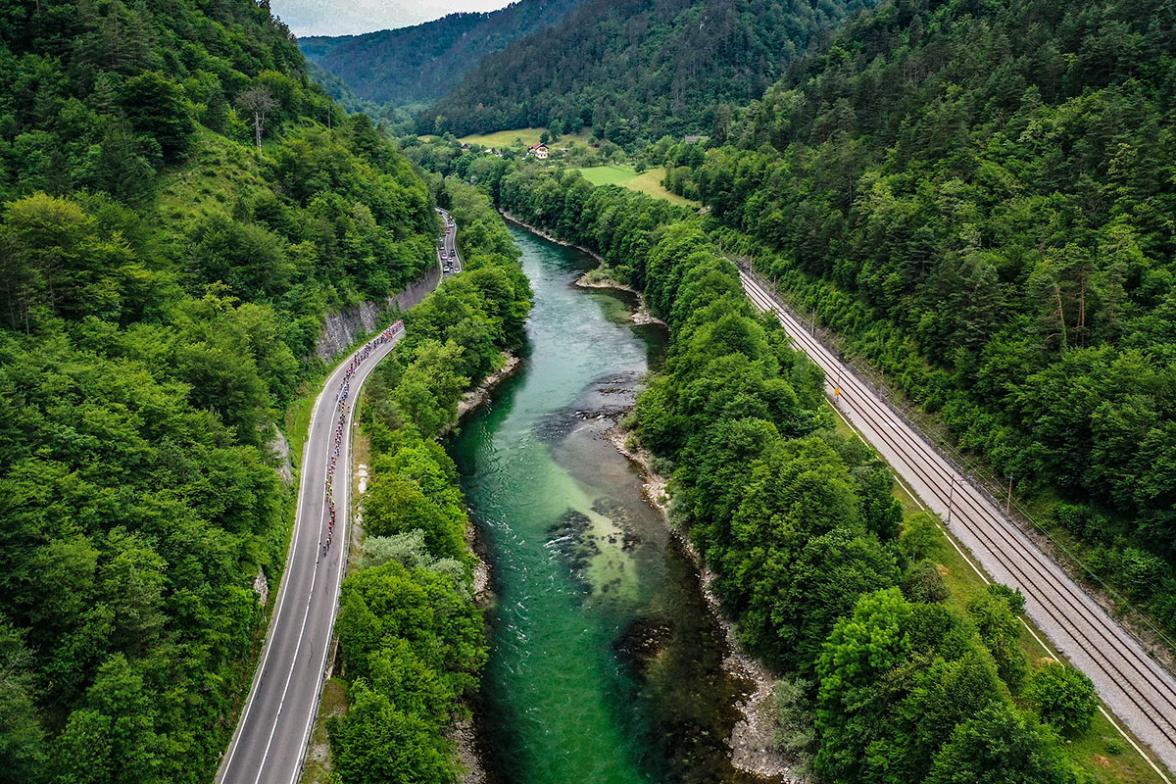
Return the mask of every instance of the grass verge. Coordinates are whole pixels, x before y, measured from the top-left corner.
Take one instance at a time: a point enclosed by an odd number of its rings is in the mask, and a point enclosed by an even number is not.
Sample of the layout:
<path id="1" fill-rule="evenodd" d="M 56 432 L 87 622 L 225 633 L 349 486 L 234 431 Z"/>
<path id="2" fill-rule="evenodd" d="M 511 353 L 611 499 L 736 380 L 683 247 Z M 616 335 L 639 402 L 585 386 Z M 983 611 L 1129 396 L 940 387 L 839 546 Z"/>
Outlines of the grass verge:
<path id="1" fill-rule="evenodd" d="M 1063 741 L 1063 748 L 1069 759 L 1094 782 L 1101 784 L 1165 784 L 1165 779 L 1152 768 L 1148 760 L 1132 747 L 1115 724 L 1101 711 L 1096 714 L 1089 730 L 1078 738 Z M 942 535 L 932 555 L 951 594 L 946 603 L 965 612 L 970 601 L 986 592 L 987 578 L 981 576 L 973 562 L 960 551 L 959 546 L 945 529 L 941 528 Z M 1035 626 L 1026 619 L 1020 637 L 1020 644 L 1030 663 L 1031 672 L 1035 672 L 1052 659 L 1061 658 Z M 895 496 L 903 506 L 904 518 L 922 510 L 923 506 L 896 476 Z M 861 439 L 861 435 L 834 408 L 837 432 L 845 436 Z"/>
<path id="2" fill-rule="evenodd" d="M 330 784 L 332 778 L 329 763 L 329 739 L 327 731 L 327 723 L 332 717 L 344 715 L 347 708 L 347 692 L 345 682 L 338 678 L 330 678 L 325 683 L 321 697 L 320 706 L 310 738 L 308 752 L 301 779 L 302 784 Z"/>

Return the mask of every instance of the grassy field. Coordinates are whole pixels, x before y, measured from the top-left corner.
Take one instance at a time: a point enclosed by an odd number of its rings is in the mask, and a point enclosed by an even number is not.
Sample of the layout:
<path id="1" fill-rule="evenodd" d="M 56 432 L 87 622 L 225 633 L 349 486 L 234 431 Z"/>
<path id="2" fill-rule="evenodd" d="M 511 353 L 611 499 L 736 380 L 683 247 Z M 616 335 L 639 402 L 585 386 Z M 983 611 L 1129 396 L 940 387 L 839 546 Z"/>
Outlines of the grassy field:
<path id="1" fill-rule="evenodd" d="M 1164 779 L 1153 770 L 1146 759 L 1130 745 L 1109 718 L 1100 711 L 1095 716 L 1091 728 L 1081 737 L 1065 741 L 1062 746 L 1066 754 L 1091 780 L 1100 784 L 1164 784 Z M 970 601 L 986 592 L 986 580 L 973 565 L 971 558 L 959 550 L 955 542 L 945 531 L 933 556 L 951 594 L 947 602 L 965 612 Z M 1026 623 L 1022 629 L 1020 644 L 1030 662 L 1031 670 L 1035 671 L 1052 659 L 1060 657 L 1032 624 Z M 923 505 L 897 480 L 895 494 L 903 506 L 905 516 L 921 511 Z M 861 437 L 838 413 L 836 418 L 838 432 L 849 437 Z"/>
<path id="2" fill-rule="evenodd" d="M 521 128 L 494 132 L 487 134 L 478 134 L 462 137 L 459 141 L 464 143 L 489 147 L 531 146 L 539 143 L 541 135 L 545 129 L 541 128 Z"/>
<path id="3" fill-rule="evenodd" d="M 697 207 L 698 203 L 670 192 L 660 184 L 665 175 L 665 170 L 661 168 L 650 169 L 638 174 L 635 168 L 629 165 L 607 165 L 579 169 L 581 174 L 594 185 L 607 185 L 614 184 L 684 206 Z"/>

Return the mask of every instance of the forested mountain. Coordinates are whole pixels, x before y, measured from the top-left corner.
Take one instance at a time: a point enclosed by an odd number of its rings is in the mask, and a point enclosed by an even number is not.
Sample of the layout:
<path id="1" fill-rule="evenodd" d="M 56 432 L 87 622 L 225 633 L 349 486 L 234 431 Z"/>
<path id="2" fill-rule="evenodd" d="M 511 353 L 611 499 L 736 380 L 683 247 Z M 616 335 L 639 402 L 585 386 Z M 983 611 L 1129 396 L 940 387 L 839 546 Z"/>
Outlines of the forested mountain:
<path id="1" fill-rule="evenodd" d="M 1089 561 L 1176 629 L 1176 323 L 1176 17 L 1170 2 L 1023 0 L 995 3 L 894 0 L 847 25 L 829 46 L 739 115 L 729 131 L 730 146 L 709 150 L 702 164 L 671 173 L 672 185 L 704 202 L 728 230 L 724 245 L 754 255 L 801 307 L 813 310 L 915 400 L 940 413 L 964 447 L 981 452 L 1000 475 L 1068 503 L 1049 504 L 1058 522 L 1086 544 Z"/>
<path id="2" fill-rule="evenodd" d="M 284 560 L 292 498 L 268 446 L 282 413 L 316 369 L 307 362 L 327 311 L 361 300 L 386 296 L 430 264 L 436 221 L 425 184 L 365 117 L 347 118 L 306 77 L 304 60 L 286 30 L 253 0 L 60 0 L 0 3 L 0 516 L 0 778 L 6 781 L 88 784 L 210 781 L 233 726 L 234 707 L 244 695 L 266 612 L 252 586 L 261 572 L 274 588 Z"/>
<path id="3" fill-rule="evenodd" d="M 352 36 L 330 37 L 307 37 L 299 40 L 299 46 L 310 61 L 338 77 L 360 98 L 377 103 L 398 106 L 435 100 L 453 88 L 461 78 L 485 58 L 532 32 L 557 23 L 584 0 L 519 0 L 499 10 L 487 13 L 456 13 L 419 25 Z"/>
<path id="4" fill-rule="evenodd" d="M 590 124 L 597 134 L 625 146 L 638 138 L 687 131 L 708 132 L 726 116 L 721 103 L 743 103 L 762 94 L 817 34 L 844 16 L 872 3 L 868 0 L 736 0 L 589 0 L 557 25 L 527 37 L 487 60 L 421 118 L 421 130 L 451 130 L 459 135 L 510 128 L 553 125 L 572 132 Z"/>

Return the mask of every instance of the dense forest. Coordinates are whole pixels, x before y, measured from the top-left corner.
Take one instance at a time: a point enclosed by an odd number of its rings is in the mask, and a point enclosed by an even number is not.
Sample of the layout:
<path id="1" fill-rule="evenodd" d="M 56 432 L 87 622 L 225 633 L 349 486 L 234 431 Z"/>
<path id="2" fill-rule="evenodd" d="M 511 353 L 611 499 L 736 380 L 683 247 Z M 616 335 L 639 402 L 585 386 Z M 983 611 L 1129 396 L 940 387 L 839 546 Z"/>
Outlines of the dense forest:
<path id="1" fill-rule="evenodd" d="M 786 676 L 779 690 L 781 744 L 824 782 L 905 784 L 989 781 L 1061 784 L 1084 780 L 1061 749 L 1059 737 L 1081 737 L 1097 706 L 1091 682 L 1070 666 L 1030 661 L 1018 643 L 1023 597 L 999 584 L 965 601 L 952 599 L 930 554 L 941 536 L 929 514 L 905 515 L 895 498 L 889 469 L 861 442 L 838 436 L 823 397 L 821 372 L 792 347 L 776 321 L 756 313 L 744 295 L 734 266 L 717 250 L 703 222 L 650 197 L 613 187 L 592 188 L 577 174 L 513 165 L 480 170 L 472 163 L 465 173 L 488 189 L 510 213 L 602 254 L 611 273 L 642 289 L 651 310 L 665 319 L 672 333 L 667 362 L 638 399 L 633 431 L 671 470 L 672 513 L 718 576 L 715 585 L 725 610 L 737 621 L 742 642 Z"/>
<path id="2" fill-rule="evenodd" d="M 299 39 L 299 45 L 308 60 L 341 80 L 359 98 L 373 103 L 401 106 L 433 101 L 450 91 L 464 75 L 476 67 L 485 57 L 534 32 L 557 23 L 583 0 L 519 0 L 501 9 L 487 13 L 456 13 L 419 25 L 358 35 L 333 37 L 312 36 Z"/>
<path id="3" fill-rule="evenodd" d="M 274 587 L 283 563 L 293 500 L 269 448 L 285 410 L 320 370 L 308 358 L 328 311 L 398 290 L 432 261 L 436 221 L 426 183 L 364 117 L 347 118 L 306 78 L 305 63 L 287 31 L 254 1 L 0 2 L 0 503 L 0 652 L 0 777 L 7 781 L 87 784 L 209 781 L 228 739 L 266 616 L 253 584 L 262 575 Z"/>
<path id="4" fill-rule="evenodd" d="M 730 128 L 729 145 L 708 151 L 704 161 L 671 171 L 670 186 L 703 200 L 726 230 L 721 239 L 728 252 L 752 256 L 800 308 L 816 314 L 914 401 L 940 415 L 963 447 L 981 454 L 999 475 L 1038 495 L 1060 528 L 1079 541 L 1089 564 L 1176 631 L 1176 228 L 1176 57 L 1176 16 L 1166 2 L 1020 0 L 996 4 L 900 0 L 848 24 L 828 46 L 740 113 Z"/>
<path id="5" fill-rule="evenodd" d="M 641 138 L 652 139 L 666 133 L 708 132 L 725 127 L 729 104 L 741 104 L 758 97 L 820 33 L 845 16 L 872 3 L 867 0 L 792 0 L 783 3 L 773 0 L 635 0 L 588 0 L 555 26 L 526 37 L 487 59 L 419 119 L 422 133 L 453 131 L 457 135 L 539 125 L 573 133 L 590 126 L 596 135 L 627 147 Z"/>
<path id="6" fill-rule="evenodd" d="M 363 433 L 370 439 L 373 457 L 371 483 L 361 502 L 364 534 L 360 564 L 344 581 L 337 629 L 347 685 L 347 712 L 328 725 L 333 751 L 332 769 L 340 784 L 431 784 L 457 780 L 458 771 L 448 730 L 454 719 L 468 714 L 468 700 L 487 652 L 483 619 L 473 602 L 472 557 L 465 537 L 469 523 L 454 464 L 433 437 L 453 422 L 461 393 L 499 367 L 503 350 L 515 349 L 525 340 L 524 325 L 530 306 L 530 287 L 517 261 L 517 248 L 488 198 L 474 188 L 451 178 L 440 194 L 461 227 L 462 275 L 447 280 L 406 316 L 406 337 L 376 371 L 366 390 L 361 410 Z"/>

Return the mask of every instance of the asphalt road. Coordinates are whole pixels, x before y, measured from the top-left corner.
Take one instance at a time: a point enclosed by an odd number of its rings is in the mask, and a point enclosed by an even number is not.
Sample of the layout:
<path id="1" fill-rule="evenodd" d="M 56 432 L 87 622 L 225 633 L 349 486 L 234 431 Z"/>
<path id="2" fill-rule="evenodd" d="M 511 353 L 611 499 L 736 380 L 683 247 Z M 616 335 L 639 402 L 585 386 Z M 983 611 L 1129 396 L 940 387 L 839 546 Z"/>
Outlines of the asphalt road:
<path id="1" fill-rule="evenodd" d="M 347 404 L 340 410 L 338 400 L 346 378 L 346 369 L 354 354 L 344 359 L 328 378 L 314 406 L 308 439 L 303 453 L 296 521 L 287 562 L 261 660 L 235 733 L 218 772 L 217 781 L 226 784 L 295 784 L 298 779 L 318 704 L 344 570 L 350 509 L 350 457 L 353 404 L 369 374 L 399 341 L 403 331 L 388 342 L 375 347 L 351 375 Z M 334 436 L 341 419 L 344 425 L 333 488 L 337 517 L 331 545 L 324 554 L 322 546 L 327 537 L 330 517 L 326 494 L 328 468 L 334 447 Z M 454 247 L 456 228 L 447 216 L 446 248 Z"/>
<path id="2" fill-rule="evenodd" d="M 1171 770 L 1176 770 L 1176 679 L 1146 653 L 1144 647 L 1096 602 L 1024 533 L 989 496 L 974 486 L 913 427 L 886 405 L 871 386 L 861 381 L 812 335 L 761 283 L 741 269 L 741 281 L 746 292 L 758 309 L 773 311 L 795 344 L 825 371 L 827 389 L 842 414 L 884 458 L 927 507 L 947 521 L 952 534 L 970 551 L 975 561 L 996 581 L 1019 588 L 1026 597 L 1026 613 L 1062 654 L 1092 679 L 1102 699 L 1130 730 Z M 840 399 L 833 393 L 840 384 Z"/>
<path id="3" fill-rule="evenodd" d="M 458 274 L 462 269 L 462 263 L 456 247 L 456 225 L 450 214 L 445 209 L 437 208 L 437 211 L 444 221 L 445 231 L 437 252 L 438 258 L 444 268 L 447 263 L 452 265 L 451 270 L 444 274 L 449 275 Z"/>

